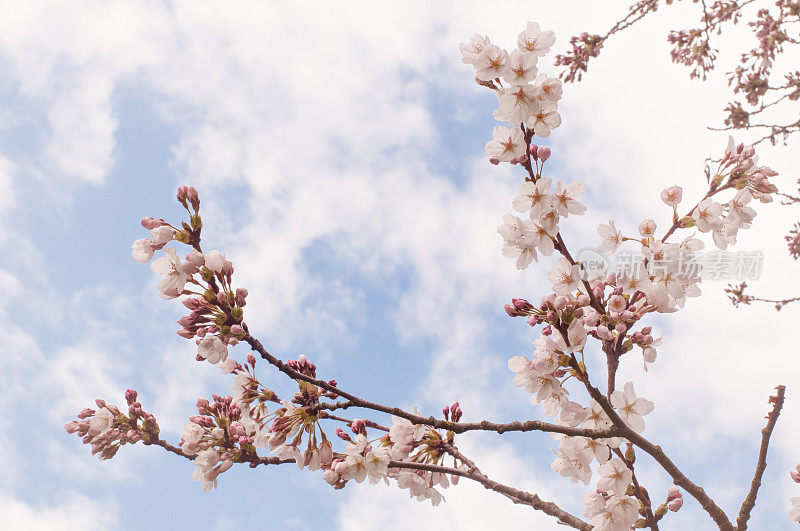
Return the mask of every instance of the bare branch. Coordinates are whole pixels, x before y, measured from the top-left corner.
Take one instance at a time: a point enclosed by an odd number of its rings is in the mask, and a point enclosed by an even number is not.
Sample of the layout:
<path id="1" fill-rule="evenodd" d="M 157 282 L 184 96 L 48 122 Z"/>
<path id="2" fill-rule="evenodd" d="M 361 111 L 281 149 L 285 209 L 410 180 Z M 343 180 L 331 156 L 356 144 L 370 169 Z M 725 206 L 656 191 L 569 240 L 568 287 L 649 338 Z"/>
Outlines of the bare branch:
<path id="1" fill-rule="evenodd" d="M 776 395 L 770 397 L 770 401 L 773 405 L 773 409 L 767 416 L 768 421 L 766 425 L 762 430 L 762 439 L 755 471 L 749 492 L 742 504 L 737 520 L 737 531 L 743 531 L 747 529 L 747 524 L 752 510 L 755 505 L 757 494 L 761 484 L 761 480 L 766 467 L 766 458 L 771 435 L 780 414 L 784 402 L 785 390 L 785 386 L 780 385 L 776 387 Z"/>

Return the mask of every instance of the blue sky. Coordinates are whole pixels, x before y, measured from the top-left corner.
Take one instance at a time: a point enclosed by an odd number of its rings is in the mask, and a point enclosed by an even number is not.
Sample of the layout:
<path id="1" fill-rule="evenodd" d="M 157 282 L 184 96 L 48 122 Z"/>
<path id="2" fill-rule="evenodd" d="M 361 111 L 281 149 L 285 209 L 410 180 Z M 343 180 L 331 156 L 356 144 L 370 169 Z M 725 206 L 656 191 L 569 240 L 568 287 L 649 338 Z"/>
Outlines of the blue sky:
<path id="1" fill-rule="evenodd" d="M 175 187 L 190 183 L 201 191 L 206 247 L 224 249 L 237 266 L 236 283 L 251 290 L 245 320 L 270 350 L 286 360 L 304 353 L 317 363 L 320 374 L 363 396 L 432 414 L 458 399 L 468 419 L 517 419 L 539 415 L 504 367 L 509 356 L 530 353 L 534 334 L 522 321 L 507 318 L 501 306 L 516 295 L 536 300 L 547 290 L 546 266 L 518 273 L 502 255 L 495 228 L 509 208 L 520 177 L 508 168 L 489 166 L 482 149 L 491 134 L 494 97 L 474 85 L 471 69 L 458 61 L 457 45 L 478 31 L 509 47 L 529 18 L 557 31 L 559 52 L 567 47 L 568 36 L 587 29 L 599 31 L 612 22 L 613 10 L 513 3 L 491 8 L 482 3 L 413 4 L 393 10 L 365 4 L 331 8 L 244 3 L 225 10 L 206 2 L 80 2 L 64 5 L 39 1 L 8 5 L 0 27 L 0 240 L 5 261 L 0 268 L 7 373 L 0 388 L 1 508 L 18 529 L 223 529 L 258 526 L 280 529 L 418 529 L 557 528 L 548 520 L 466 484 L 446 492 L 447 503 L 435 509 L 408 499 L 397 488 L 358 486 L 335 492 L 316 475 L 293 467 L 225 472 L 217 490 L 205 495 L 191 477 L 192 465 L 153 448 L 127 447 L 111 462 L 99 462 L 61 426 L 97 396 L 121 404 L 125 388 L 138 388 L 143 407 L 158 416 L 165 438 L 177 441 L 197 397 L 229 393 L 231 380 L 194 361 L 194 345 L 174 335 L 182 306 L 159 299 L 151 270 L 130 260 L 130 243 L 147 234 L 137 223 L 143 215 L 178 220 Z M 710 284 L 686 310 L 653 322 L 665 339 L 658 361 L 645 376 L 636 362 L 621 369 L 656 406 L 645 434 L 658 441 L 729 509 L 736 505 L 748 479 L 771 386 L 787 383 L 790 399 L 778 428 L 754 528 L 789 529 L 787 497 L 798 494 L 786 473 L 799 457 L 792 454 L 800 411 L 790 400 L 799 368 L 789 339 L 794 310 L 731 309 L 719 284 Z M 583 85 L 567 87 L 561 105 L 565 124 L 551 136 L 553 177 L 586 182 L 589 213 L 563 229 L 576 248 L 597 245 L 596 225 L 610 218 L 632 229 L 646 216 L 665 223 L 669 213 L 657 201 L 661 187 L 679 183 L 692 198 L 703 188 L 702 159 L 724 146 L 725 137 L 704 130 L 719 117 L 725 82 L 691 83 L 683 70 L 668 63 L 665 30 L 695 21 L 691 9 L 675 9 L 610 43 Z M 487 472 L 581 512 L 578 487 L 550 472 L 552 440 L 542 434 L 463 437 L 463 444 Z M 785 279 L 797 277 L 779 236 L 794 218 L 787 208 L 762 209 L 754 230 L 741 238 L 741 248 L 762 250 L 766 257 L 762 293 L 780 293 Z M 790 176 L 797 147 L 764 150 L 761 160 Z M 707 529 L 696 504 L 688 503 L 665 527 Z M 640 474 L 654 493 L 669 486 L 665 476 L 644 462 Z M 263 379 L 288 393 L 287 383 L 261 366 Z"/>

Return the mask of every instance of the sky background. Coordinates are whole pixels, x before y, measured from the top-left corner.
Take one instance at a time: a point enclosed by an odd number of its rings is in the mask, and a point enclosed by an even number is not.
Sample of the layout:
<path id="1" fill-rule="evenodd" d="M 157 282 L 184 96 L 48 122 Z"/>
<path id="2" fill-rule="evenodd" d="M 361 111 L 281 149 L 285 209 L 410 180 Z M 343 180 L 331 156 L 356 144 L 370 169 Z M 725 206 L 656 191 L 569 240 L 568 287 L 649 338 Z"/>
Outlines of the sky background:
<path id="1" fill-rule="evenodd" d="M 124 447 L 112 461 L 99 462 L 61 426 L 98 396 L 121 405 L 125 388 L 137 388 L 143 407 L 158 417 L 163 438 L 177 442 L 197 397 L 229 393 L 232 380 L 194 359 L 195 345 L 174 335 L 183 306 L 159 298 L 153 273 L 130 259 L 131 241 L 148 235 L 138 224 L 142 216 L 181 219 L 174 188 L 189 183 L 201 192 L 205 247 L 223 249 L 236 266 L 235 284 L 250 290 L 245 320 L 269 350 L 285 360 L 304 353 L 317 364 L 319 375 L 370 399 L 434 414 L 458 399 L 467 420 L 538 418 L 524 391 L 512 386 L 507 358 L 532 353 L 533 329 L 502 311 L 512 296 L 537 300 L 550 288 L 545 276 L 552 259 L 520 273 L 501 254 L 497 229 L 520 183 L 519 168 L 488 165 L 483 146 L 491 137 L 496 98 L 473 82 L 473 69 L 461 63 L 457 45 L 478 31 L 510 50 L 529 19 L 556 31 L 558 41 L 539 69 L 554 74 L 553 57 L 567 49 L 569 36 L 585 31 L 603 33 L 625 10 L 627 2 L 406 2 L 402 3 L 83 1 L 68 2 L 3 2 L 0 23 L 0 210 L 0 314 L 6 327 L 0 339 L 5 364 L 0 393 L 0 514 L 13 529 L 320 529 L 561 529 L 552 520 L 464 482 L 444 492 L 447 502 L 437 509 L 411 500 L 396 487 L 353 485 L 335 492 L 316 474 L 290 467 L 234 468 L 220 477 L 219 488 L 205 495 L 191 477 L 193 464 L 153 448 Z M 638 356 L 623 362 L 619 381 L 635 380 L 638 394 L 656 402 L 645 432 L 730 513 L 740 505 L 752 473 L 768 398 L 776 384 L 788 384 L 787 403 L 774 434 L 767 472 L 752 528 L 789 529 L 788 498 L 800 494 L 786 473 L 800 458 L 796 445 L 800 408 L 794 391 L 800 366 L 795 335 L 798 309 L 732 308 L 723 294 L 724 282 L 709 282 L 684 311 L 653 320 L 657 334 L 665 337 L 657 362 L 645 375 Z M 582 84 L 566 86 L 559 108 L 565 122 L 548 140 L 553 152 L 548 171 L 551 178 L 586 182 L 588 214 L 561 224 L 574 250 L 599 244 L 595 226 L 612 218 L 628 234 L 647 216 L 666 227 L 671 212 L 657 198 L 662 187 L 678 183 L 688 201 L 704 194 L 703 159 L 721 154 L 728 136 L 705 129 L 721 120 L 728 89 L 721 72 L 705 83 L 689 80 L 686 69 L 669 63 L 666 32 L 696 25 L 698 6 L 682 1 L 609 41 Z M 555 441 L 543 434 L 508 435 L 470 434 L 456 440 L 489 476 L 539 494 L 578 514 L 585 489 L 549 471 Z M 787 257 L 783 236 L 799 214 L 790 207 L 759 206 L 754 229 L 740 233 L 739 248 L 766 255 L 756 291 L 767 296 L 798 294 L 798 266 Z M 775 182 L 790 192 L 797 177 L 797 144 L 760 148 L 761 161 L 782 172 Z M 665 528 L 712 529 L 698 505 L 688 498 L 681 512 L 669 516 Z M 752 41 L 744 27 L 720 41 L 722 73 Z M 661 498 L 670 481 L 642 457 L 636 471 L 655 498 Z M 292 390 L 283 379 L 261 366 L 261 380 L 283 393 Z"/>

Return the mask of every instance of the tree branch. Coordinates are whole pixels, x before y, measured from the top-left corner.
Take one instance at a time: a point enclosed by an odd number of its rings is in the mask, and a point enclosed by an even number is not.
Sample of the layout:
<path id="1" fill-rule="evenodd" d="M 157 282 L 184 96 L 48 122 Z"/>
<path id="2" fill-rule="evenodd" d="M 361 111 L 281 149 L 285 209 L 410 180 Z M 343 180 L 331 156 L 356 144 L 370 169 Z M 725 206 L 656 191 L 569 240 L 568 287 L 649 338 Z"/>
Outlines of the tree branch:
<path id="1" fill-rule="evenodd" d="M 706 494 L 704 489 L 693 482 L 673 463 L 660 447 L 652 443 L 628 427 L 611 405 L 607 398 L 595 387 L 590 384 L 588 380 L 584 380 L 584 384 L 591 397 L 598 402 L 613 424 L 623 432 L 623 437 L 653 457 L 671 477 L 676 485 L 680 486 L 696 499 L 702 507 L 711 517 L 721 530 L 728 531 L 734 531 L 734 526 L 723 510 Z M 576 362 L 573 368 L 580 370 Z"/>
<path id="2" fill-rule="evenodd" d="M 755 471 L 749 492 L 742 504 L 737 520 L 737 530 L 742 531 L 747 530 L 747 523 L 756 500 L 757 494 L 761 484 L 761 479 L 766 468 L 766 458 L 771 435 L 779 416 L 784 402 L 785 386 L 781 385 L 776 387 L 777 392 L 775 396 L 770 397 L 770 402 L 773 403 L 773 409 L 767 416 L 768 421 L 766 425 L 762 430 L 762 439 Z"/>
<path id="3" fill-rule="evenodd" d="M 467 466 L 471 470 L 465 471 L 461 469 L 430 464 L 398 461 L 390 461 L 389 468 L 414 469 L 449 474 L 469 479 L 481 484 L 487 489 L 502 494 L 516 503 L 527 505 L 556 518 L 561 523 L 583 531 L 591 530 L 592 526 L 573 515 L 562 509 L 555 503 L 542 500 L 538 495 L 526 492 L 500 483 L 489 478 L 477 469 L 474 464 Z M 464 462 L 472 463 L 468 459 Z M 462 455 L 461 460 L 465 459 Z"/>
<path id="4" fill-rule="evenodd" d="M 502 494 L 516 503 L 524 504 L 557 518 L 559 522 L 584 531 L 590 531 L 592 527 L 577 517 L 565 511 L 553 502 L 544 501 L 535 494 L 529 493 L 492 480 L 480 471 L 474 463 L 465 456 L 452 445 L 446 445 L 448 453 L 468 465 L 469 471 L 465 471 L 461 469 L 430 464 L 399 461 L 390 461 L 389 468 L 421 470 L 453 475 L 466 478 L 482 484 L 485 488 Z M 241 462 L 247 462 L 253 467 L 260 465 L 295 464 L 295 458 L 283 459 L 276 457 L 265 457 L 255 456 L 251 459 L 246 459 Z M 160 439 L 143 444 L 159 446 L 167 451 L 193 461 L 196 457 L 184 454 L 180 449 Z"/>
<path id="5" fill-rule="evenodd" d="M 490 431 L 502 434 L 509 431 L 539 431 L 564 434 L 570 436 L 580 436 L 594 439 L 618 436 L 622 433 L 616 428 L 602 430 L 582 428 L 575 428 L 534 420 L 505 423 L 494 423 L 489 421 L 456 423 L 431 417 L 425 417 L 407 412 L 399 408 L 386 406 L 362 399 L 322 380 L 308 376 L 293 369 L 268 352 L 259 341 L 247 333 L 244 339 L 262 358 L 293 379 L 308 382 L 350 401 L 341 403 L 334 409 L 343 409 L 349 407 L 358 407 L 381 412 L 407 419 L 413 423 L 430 426 L 434 428 L 449 430 L 455 433 L 463 433 L 469 431 Z"/>

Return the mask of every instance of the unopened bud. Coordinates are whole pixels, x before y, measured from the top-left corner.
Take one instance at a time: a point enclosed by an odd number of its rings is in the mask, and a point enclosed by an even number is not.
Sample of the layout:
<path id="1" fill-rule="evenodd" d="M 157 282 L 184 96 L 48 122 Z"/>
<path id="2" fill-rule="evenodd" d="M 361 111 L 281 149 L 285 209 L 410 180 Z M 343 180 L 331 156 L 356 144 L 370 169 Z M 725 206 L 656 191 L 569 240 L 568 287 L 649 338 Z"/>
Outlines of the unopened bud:
<path id="1" fill-rule="evenodd" d="M 537 154 L 540 159 L 544 162 L 550 158 L 551 152 L 550 148 L 546 146 L 542 146 L 537 149 Z"/>

